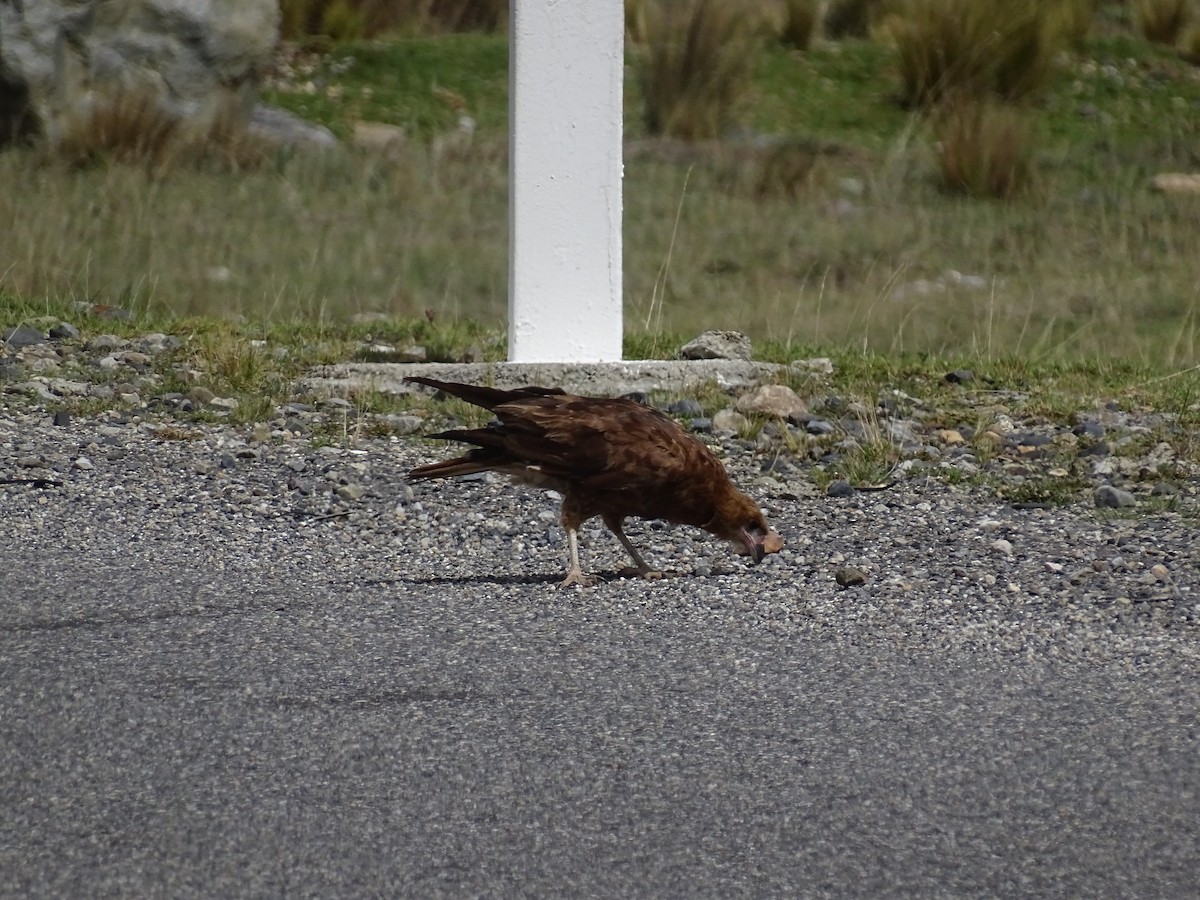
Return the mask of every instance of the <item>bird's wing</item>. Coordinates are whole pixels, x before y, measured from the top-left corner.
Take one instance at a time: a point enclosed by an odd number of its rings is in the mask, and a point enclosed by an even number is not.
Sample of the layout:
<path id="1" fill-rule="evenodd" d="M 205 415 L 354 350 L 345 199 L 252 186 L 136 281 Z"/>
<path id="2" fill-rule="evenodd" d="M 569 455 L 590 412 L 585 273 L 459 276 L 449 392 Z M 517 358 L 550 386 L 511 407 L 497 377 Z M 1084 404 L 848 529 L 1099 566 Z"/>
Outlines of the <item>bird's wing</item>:
<path id="1" fill-rule="evenodd" d="M 652 484 L 657 491 L 670 484 L 716 476 L 727 478 L 721 465 L 704 446 L 664 414 L 630 400 L 584 398 L 569 396 L 529 398 L 495 408 L 502 425 L 504 449 L 510 454 L 540 466 L 548 474 L 569 478 L 588 489 L 609 491 L 639 491 Z"/>

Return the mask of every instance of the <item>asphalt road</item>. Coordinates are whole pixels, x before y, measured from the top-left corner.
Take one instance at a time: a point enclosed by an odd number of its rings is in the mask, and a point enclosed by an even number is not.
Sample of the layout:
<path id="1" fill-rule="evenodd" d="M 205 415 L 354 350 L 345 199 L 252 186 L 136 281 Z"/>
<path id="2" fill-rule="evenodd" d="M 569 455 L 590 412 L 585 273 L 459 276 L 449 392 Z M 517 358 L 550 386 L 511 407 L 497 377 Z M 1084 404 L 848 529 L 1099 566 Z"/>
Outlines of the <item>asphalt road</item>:
<path id="1" fill-rule="evenodd" d="M 128 561 L 0 548 L 6 616 L 0 631 L 0 893 L 7 897 L 739 897 L 1193 897 L 1200 882 L 1200 691 L 1192 668 L 1154 655 L 1129 663 L 1050 663 L 1032 654 L 913 654 L 869 634 L 753 632 L 714 612 L 649 619 L 569 590 L 540 603 L 513 603 L 512 592 L 550 594 L 540 582 L 468 591 L 453 579 L 417 584 L 367 580 L 350 584 L 315 567 L 286 584 L 256 583 L 251 575 L 203 571 L 163 550 L 168 577 L 129 569 Z"/>

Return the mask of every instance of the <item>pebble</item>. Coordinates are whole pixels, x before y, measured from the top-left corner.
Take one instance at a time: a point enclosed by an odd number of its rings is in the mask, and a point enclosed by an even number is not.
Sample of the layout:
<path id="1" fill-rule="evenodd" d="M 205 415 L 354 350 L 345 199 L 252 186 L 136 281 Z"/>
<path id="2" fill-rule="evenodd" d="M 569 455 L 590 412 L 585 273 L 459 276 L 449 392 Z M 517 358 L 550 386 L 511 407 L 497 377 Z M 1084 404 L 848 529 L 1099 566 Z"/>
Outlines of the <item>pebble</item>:
<path id="1" fill-rule="evenodd" d="M 835 579 L 838 585 L 844 588 L 849 587 L 860 586 L 866 583 L 868 577 L 860 569 L 853 567 L 841 567 L 835 570 Z"/>
<path id="2" fill-rule="evenodd" d="M 1126 508 L 1135 506 L 1137 501 L 1134 495 L 1129 492 L 1110 485 L 1101 485 L 1094 490 L 1093 495 L 1095 506 L 1103 508 Z"/>
<path id="3" fill-rule="evenodd" d="M 45 337 L 40 330 L 24 325 L 0 331 L 0 340 L 13 348 L 21 348 L 43 343 L 45 341 Z"/>
<path id="4" fill-rule="evenodd" d="M 836 479 L 828 484 L 825 491 L 826 496 L 833 498 L 844 498 L 852 496 L 856 493 L 856 489 L 847 481 L 843 479 Z"/>

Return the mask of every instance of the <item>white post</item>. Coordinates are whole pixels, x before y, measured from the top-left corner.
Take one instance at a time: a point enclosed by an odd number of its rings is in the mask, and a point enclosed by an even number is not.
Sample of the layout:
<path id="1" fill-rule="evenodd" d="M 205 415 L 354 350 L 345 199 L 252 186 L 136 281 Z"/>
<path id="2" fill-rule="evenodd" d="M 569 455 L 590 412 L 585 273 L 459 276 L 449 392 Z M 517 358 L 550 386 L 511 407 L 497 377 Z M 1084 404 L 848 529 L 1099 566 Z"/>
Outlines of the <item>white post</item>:
<path id="1" fill-rule="evenodd" d="M 622 359 L 622 106 L 624 15 L 623 0 L 511 0 L 509 132 L 510 165 L 509 360 L 513 362 L 596 362 Z"/>

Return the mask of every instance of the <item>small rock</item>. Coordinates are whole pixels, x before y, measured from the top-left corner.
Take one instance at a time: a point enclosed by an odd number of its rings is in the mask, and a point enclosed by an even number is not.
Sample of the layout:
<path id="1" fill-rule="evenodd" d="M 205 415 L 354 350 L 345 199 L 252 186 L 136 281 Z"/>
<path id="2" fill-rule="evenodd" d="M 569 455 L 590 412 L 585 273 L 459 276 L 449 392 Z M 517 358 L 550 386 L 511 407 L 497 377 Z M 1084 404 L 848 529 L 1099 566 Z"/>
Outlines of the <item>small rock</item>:
<path id="1" fill-rule="evenodd" d="M 26 347 L 46 342 L 42 332 L 29 326 L 22 325 L 3 331 L 0 335 L 0 339 L 12 347 Z"/>
<path id="2" fill-rule="evenodd" d="M 102 334 L 89 339 L 85 345 L 85 349 L 91 352 L 102 353 L 110 353 L 125 348 L 128 344 L 128 342 L 114 335 L 108 334 Z"/>
<path id="3" fill-rule="evenodd" d="M 759 414 L 799 421 L 808 413 L 807 405 L 792 389 L 784 385 L 762 385 L 737 399 L 735 406 L 736 410 L 744 415 Z"/>
<path id="4" fill-rule="evenodd" d="M 22 366 L 17 362 L 9 360 L 0 360 L 0 382 L 7 382 L 18 381 L 24 378 L 26 373 Z"/>
<path id="5" fill-rule="evenodd" d="M 47 375 L 57 374 L 61 369 L 57 359 L 45 357 L 29 360 L 28 365 L 30 371 L 38 374 Z"/>
<path id="6" fill-rule="evenodd" d="M 357 149 L 387 157 L 390 157 L 402 149 L 406 141 L 406 133 L 404 128 L 393 124 L 370 121 L 359 121 L 354 123 L 351 140 L 352 145 Z"/>
<path id="7" fill-rule="evenodd" d="M 69 427 L 71 419 L 69 411 L 65 410 L 58 410 L 53 417 L 53 424 L 58 427 Z"/>
<path id="8" fill-rule="evenodd" d="M 339 486 L 336 491 L 337 496 L 343 500 L 352 501 L 358 501 L 365 495 L 365 489 L 362 485 L 355 483 L 350 483 Z"/>
<path id="9" fill-rule="evenodd" d="M 697 417 L 690 420 L 689 427 L 693 432 L 700 433 L 710 433 L 714 430 L 713 419 L 706 417 Z"/>
<path id="10" fill-rule="evenodd" d="M 423 363 L 428 361 L 428 352 L 426 347 L 421 345 L 413 345 L 398 351 L 395 355 L 396 361 L 402 363 Z"/>
<path id="11" fill-rule="evenodd" d="M 1095 505 L 1102 508 L 1126 508 L 1136 506 L 1136 499 L 1133 494 L 1110 485 L 1102 485 L 1095 489 L 1093 496 Z"/>
<path id="12" fill-rule="evenodd" d="M 954 429 L 940 429 L 935 434 L 936 438 L 943 444 L 952 445 L 960 445 L 965 443 L 965 439 L 961 433 Z"/>
<path id="13" fill-rule="evenodd" d="M 88 306 L 90 313 L 100 319 L 111 320 L 127 321 L 132 319 L 132 314 L 128 309 L 101 304 L 92 304 Z"/>
<path id="14" fill-rule="evenodd" d="M 88 471 L 94 469 L 94 464 L 85 456 L 80 456 L 72 464 L 74 468 L 84 471 Z"/>
<path id="15" fill-rule="evenodd" d="M 973 381 L 975 376 L 972 370 L 961 369 L 949 372 L 944 376 L 944 380 L 950 383 L 957 384 L 964 384 Z"/>
<path id="16" fill-rule="evenodd" d="M 851 177 L 843 177 L 838 180 L 839 189 L 846 195 L 854 197 L 862 197 L 865 191 L 865 185 L 862 179 Z"/>
<path id="17" fill-rule="evenodd" d="M 698 401 L 689 398 L 679 400 L 672 403 L 667 407 L 667 411 L 673 415 L 685 418 L 695 418 L 703 415 L 703 410 Z"/>
<path id="18" fill-rule="evenodd" d="M 827 496 L 835 498 L 844 498 L 854 495 L 856 491 L 854 487 L 847 481 L 843 479 L 838 479 L 829 483 L 826 488 L 825 493 Z"/>
<path id="19" fill-rule="evenodd" d="M 1168 482 L 1158 482 L 1151 488 L 1151 496 L 1162 497 L 1169 497 L 1178 495 L 1180 489 L 1175 484 Z"/>
<path id="20" fill-rule="evenodd" d="M 990 544 L 991 548 L 995 551 L 1009 557 L 1013 555 L 1014 549 L 1012 543 L 1005 539 L 997 539 Z"/>
<path id="21" fill-rule="evenodd" d="M 829 375 L 834 373 L 834 365 L 831 359 L 826 357 L 813 358 L 796 360 L 790 364 L 795 368 L 803 369 L 822 374 Z"/>
<path id="22" fill-rule="evenodd" d="M 50 339 L 55 340 L 75 339 L 79 338 L 81 334 L 78 328 L 71 324 L 66 322 L 61 322 L 50 328 L 48 335 Z"/>
<path id="23" fill-rule="evenodd" d="M 684 359 L 734 359 L 749 360 L 751 356 L 751 341 L 746 335 L 733 331 L 706 331 L 680 349 L 680 357 Z"/>
<path id="24" fill-rule="evenodd" d="M 218 411 L 231 412 L 237 409 L 240 404 L 239 400 L 235 398 L 227 398 L 215 397 L 208 402 L 209 408 L 214 409 Z"/>
<path id="25" fill-rule="evenodd" d="M 838 585 L 844 588 L 864 585 L 867 579 L 865 573 L 854 567 L 839 567 L 834 574 L 835 579 Z"/>
<path id="26" fill-rule="evenodd" d="M 1159 192 L 1171 194 L 1200 194 L 1200 174 L 1192 173 L 1162 173 L 1154 176 L 1151 182 L 1153 188 Z"/>
<path id="27" fill-rule="evenodd" d="M 146 354 L 132 350 L 127 350 L 119 355 L 118 359 L 126 365 L 135 368 L 142 368 L 148 365 L 150 361 L 150 357 Z"/>
<path id="28" fill-rule="evenodd" d="M 285 464 L 287 468 L 296 473 L 302 473 L 307 467 L 307 462 L 303 459 L 296 458 L 290 460 Z"/>
<path id="29" fill-rule="evenodd" d="M 407 435 L 420 432 L 425 427 L 425 420 L 418 416 L 407 414 L 390 414 L 384 417 L 385 422 L 399 435 Z"/>
<path id="30" fill-rule="evenodd" d="M 719 434 L 733 434 L 745 427 L 748 421 L 745 416 L 731 408 L 727 408 L 717 412 L 712 418 L 712 430 Z"/>
<path id="31" fill-rule="evenodd" d="M 804 429 L 806 433 L 817 436 L 822 436 L 832 434 L 836 431 L 836 426 L 831 422 L 825 419 L 817 418 L 809 418 L 804 423 Z"/>
<path id="32" fill-rule="evenodd" d="M 177 337 L 160 333 L 150 333 L 137 340 L 134 344 L 138 351 L 150 355 L 155 355 L 165 351 L 177 349 L 182 346 L 182 341 Z"/>
<path id="33" fill-rule="evenodd" d="M 85 396 L 92 392 L 92 386 L 85 382 L 76 381 L 58 378 L 54 378 L 47 383 L 47 387 L 54 393 L 60 396 Z"/>

